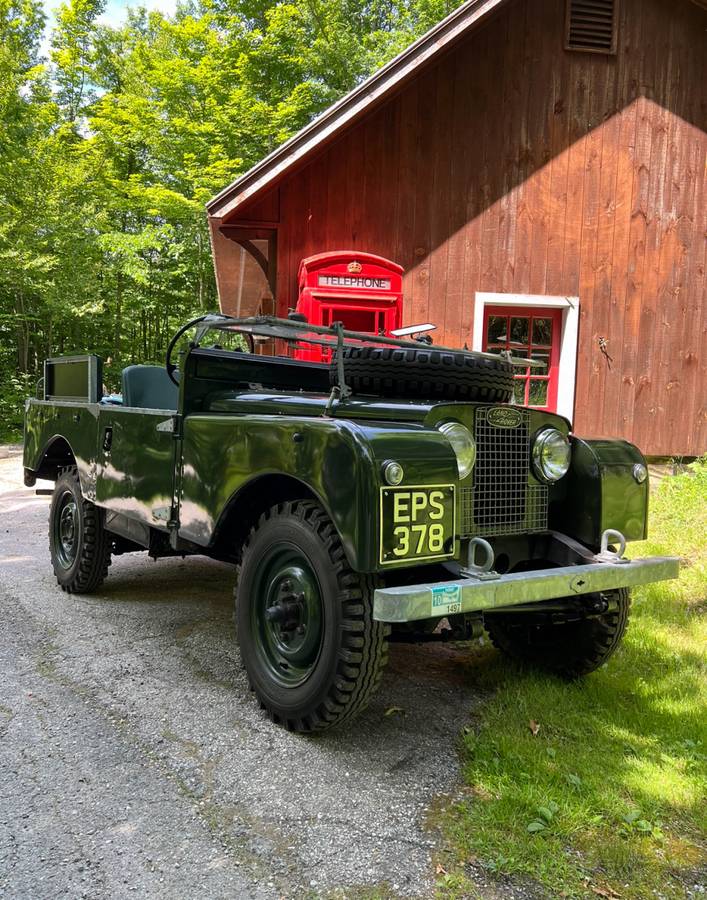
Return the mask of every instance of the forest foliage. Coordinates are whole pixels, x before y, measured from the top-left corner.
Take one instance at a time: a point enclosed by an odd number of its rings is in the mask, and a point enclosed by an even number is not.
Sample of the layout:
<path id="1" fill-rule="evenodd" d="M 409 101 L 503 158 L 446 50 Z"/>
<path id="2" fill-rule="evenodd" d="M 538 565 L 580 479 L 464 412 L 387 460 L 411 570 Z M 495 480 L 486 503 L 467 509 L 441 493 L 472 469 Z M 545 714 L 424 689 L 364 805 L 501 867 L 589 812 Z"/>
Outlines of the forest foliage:
<path id="1" fill-rule="evenodd" d="M 218 308 L 204 207 L 206 201 L 458 5 L 458 0 L 189 0 L 179 4 L 173 17 L 133 7 L 120 27 L 102 25 L 103 0 L 69 0 L 57 7 L 47 49 L 45 5 L 37 0 L 0 0 L 0 433 L 10 434 L 21 422 L 22 397 L 33 390 L 46 355 L 93 351 L 110 360 L 109 373 L 134 360 L 160 360 L 169 333 L 187 316 Z"/>

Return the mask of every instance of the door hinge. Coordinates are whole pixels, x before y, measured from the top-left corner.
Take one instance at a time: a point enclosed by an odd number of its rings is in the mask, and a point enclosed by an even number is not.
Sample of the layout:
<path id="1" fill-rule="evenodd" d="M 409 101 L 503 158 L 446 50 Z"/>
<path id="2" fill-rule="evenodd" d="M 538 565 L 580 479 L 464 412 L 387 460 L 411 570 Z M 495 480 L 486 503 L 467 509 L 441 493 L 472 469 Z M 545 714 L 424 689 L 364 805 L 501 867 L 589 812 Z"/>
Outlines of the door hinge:
<path id="1" fill-rule="evenodd" d="M 170 418 L 161 422 L 155 427 L 158 432 L 170 433 L 174 433 L 176 429 L 176 417 L 170 417 Z"/>

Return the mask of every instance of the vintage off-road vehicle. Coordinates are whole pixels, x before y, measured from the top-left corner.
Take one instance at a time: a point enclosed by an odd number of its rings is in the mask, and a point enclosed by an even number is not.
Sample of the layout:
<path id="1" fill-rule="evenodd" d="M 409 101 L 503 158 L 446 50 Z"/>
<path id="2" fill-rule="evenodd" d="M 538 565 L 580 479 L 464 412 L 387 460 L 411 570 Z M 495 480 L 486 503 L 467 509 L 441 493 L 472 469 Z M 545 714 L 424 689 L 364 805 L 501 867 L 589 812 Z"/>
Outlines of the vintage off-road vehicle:
<path id="1" fill-rule="evenodd" d="M 570 433 L 570 423 L 558 415 L 512 405 L 513 364 L 529 365 L 528 360 L 448 349 L 275 318 L 236 319 L 213 315 L 186 324 L 171 341 L 165 367 L 131 365 L 122 371 L 122 396 L 103 396 L 100 358 L 86 355 L 46 361 L 42 398 L 27 400 L 24 460 L 26 485 L 41 477 L 55 480 L 48 525 L 52 563 L 60 587 L 71 594 L 97 591 L 106 576 L 112 555 L 144 550 L 155 557 L 199 553 L 236 564 L 236 635 L 253 691 L 274 721 L 297 731 L 319 730 L 343 721 L 366 706 L 379 681 L 390 639 L 468 638 L 485 630 L 504 654 L 569 677 L 584 675 L 606 662 L 627 629 L 630 586 L 677 577 L 678 561 L 671 558 L 625 559 L 625 541 L 645 538 L 649 480 L 642 453 L 625 441 L 583 440 Z M 320 345 L 330 362 L 309 362 L 294 357 L 304 341 Z M 173 350 L 191 329 L 195 332 L 176 369 Z M 245 350 L 221 347 L 236 332 Z"/>

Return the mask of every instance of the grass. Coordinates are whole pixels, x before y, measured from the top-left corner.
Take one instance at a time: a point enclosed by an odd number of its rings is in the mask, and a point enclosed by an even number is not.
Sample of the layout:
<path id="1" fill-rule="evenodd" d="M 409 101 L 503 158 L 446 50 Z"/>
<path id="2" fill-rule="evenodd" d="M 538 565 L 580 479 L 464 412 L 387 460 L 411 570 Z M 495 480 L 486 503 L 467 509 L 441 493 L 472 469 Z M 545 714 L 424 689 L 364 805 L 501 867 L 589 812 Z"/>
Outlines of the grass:
<path id="1" fill-rule="evenodd" d="M 629 630 L 621 648 L 604 668 L 572 685 L 511 666 L 487 649 L 480 654 L 477 676 L 493 692 L 477 719 L 464 731 L 461 749 L 467 797 L 443 813 L 443 824 L 451 849 L 438 887 L 442 896 L 475 896 L 468 864 L 482 865 L 492 877 L 505 874 L 536 882 L 552 897 L 678 898 L 704 879 L 707 868 L 707 678 L 707 601 L 707 461 L 706 457 L 684 474 L 664 479 L 652 496 L 650 541 L 631 546 L 632 555 L 680 555 L 686 560 L 680 580 L 636 589 Z"/>

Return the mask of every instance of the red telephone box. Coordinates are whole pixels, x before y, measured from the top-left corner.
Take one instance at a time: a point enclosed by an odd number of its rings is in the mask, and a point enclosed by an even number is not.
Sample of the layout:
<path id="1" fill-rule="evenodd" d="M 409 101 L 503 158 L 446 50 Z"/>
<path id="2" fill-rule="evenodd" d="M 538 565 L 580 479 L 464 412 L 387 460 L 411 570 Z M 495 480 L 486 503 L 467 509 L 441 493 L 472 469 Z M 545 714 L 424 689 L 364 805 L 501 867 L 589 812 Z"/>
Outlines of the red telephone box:
<path id="1" fill-rule="evenodd" d="M 365 333 L 389 335 L 392 330 L 400 327 L 402 320 L 402 282 L 403 268 L 397 264 L 374 254 L 351 251 L 334 251 L 311 256 L 301 261 L 298 274 L 299 294 L 296 311 L 305 315 L 310 324 L 327 326 L 336 321 L 341 321 L 346 329 Z M 300 347 L 296 353 L 297 358 L 322 361 L 324 351 L 314 345 Z"/>

